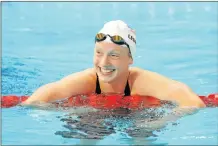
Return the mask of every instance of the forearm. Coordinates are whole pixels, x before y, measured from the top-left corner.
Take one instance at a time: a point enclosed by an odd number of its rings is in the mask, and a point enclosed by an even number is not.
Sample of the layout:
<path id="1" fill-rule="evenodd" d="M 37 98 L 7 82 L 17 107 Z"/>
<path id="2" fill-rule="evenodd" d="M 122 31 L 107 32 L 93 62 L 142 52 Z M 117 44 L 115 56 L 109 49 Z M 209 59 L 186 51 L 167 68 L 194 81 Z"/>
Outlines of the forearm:
<path id="1" fill-rule="evenodd" d="M 43 86 L 42 86 L 35 91 L 26 101 L 22 103 L 23 105 L 28 104 L 26 105 L 30 104 L 39 103 L 44 103 L 52 101 L 50 100 L 53 99 L 53 95 L 54 97 L 56 93 L 55 92 L 55 83 L 49 83 L 51 84 L 47 84 Z"/>

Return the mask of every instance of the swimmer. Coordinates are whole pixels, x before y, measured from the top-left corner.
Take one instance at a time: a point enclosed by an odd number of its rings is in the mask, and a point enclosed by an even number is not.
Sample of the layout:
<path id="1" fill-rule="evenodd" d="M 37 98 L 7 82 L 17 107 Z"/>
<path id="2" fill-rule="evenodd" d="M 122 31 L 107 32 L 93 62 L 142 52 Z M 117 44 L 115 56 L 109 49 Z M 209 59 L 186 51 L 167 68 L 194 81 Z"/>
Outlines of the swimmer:
<path id="1" fill-rule="evenodd" d="M 162 100 L 172 101 L 178 104 L 178 107 L 189 107 L 200 108 L 206 106 L 203 102 L 188 86 L 183 83 L 166 77 L 158 73 L 136 67 L 130 67 L 134 61 L 134 56 L 136 49 L 136 32 L 132 29 L 124 22 L 120 20 L 106 22 L 103 27 L 95 36 L 95 43 L 93 61 L 94 67 L 67 76 L 60 80 L 42 86 L 33 93 L 22 105 L 30 105 L 36 102 L 47 103 L 59 100 L 76 95 L 94 93 L 98 94 L 105 93 L 110 93 L 123 94 L 124 96 L 137 95 L 148 96 L 152 96 Z"/>

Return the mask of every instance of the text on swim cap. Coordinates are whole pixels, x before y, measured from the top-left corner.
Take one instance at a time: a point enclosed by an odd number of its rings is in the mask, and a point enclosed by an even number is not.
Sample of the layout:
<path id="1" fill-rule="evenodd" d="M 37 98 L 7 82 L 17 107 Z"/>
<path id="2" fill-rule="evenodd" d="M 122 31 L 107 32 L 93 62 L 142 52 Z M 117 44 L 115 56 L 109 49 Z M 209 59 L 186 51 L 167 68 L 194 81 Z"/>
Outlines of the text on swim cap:
<path id="1" fill-rule="evenodd" d="M 128 34 L 128 38 L 134 42 L 136 45 L 136 40 L 135 39 L 132 35 Z"/>

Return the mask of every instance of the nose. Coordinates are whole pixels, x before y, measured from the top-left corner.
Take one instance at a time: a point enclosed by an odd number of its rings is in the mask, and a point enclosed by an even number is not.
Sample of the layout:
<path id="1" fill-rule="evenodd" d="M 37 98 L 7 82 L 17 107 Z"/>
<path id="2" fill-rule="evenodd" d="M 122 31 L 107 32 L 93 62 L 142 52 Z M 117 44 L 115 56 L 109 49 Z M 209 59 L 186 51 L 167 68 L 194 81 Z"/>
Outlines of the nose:
<path id="1" fill-rule="evenodd" d="M 101 57 L 100 61 L 100 65 L 101 67 L 106 66 L 109 64 L 109 59 L 107 55 L 105 55 Z"/>

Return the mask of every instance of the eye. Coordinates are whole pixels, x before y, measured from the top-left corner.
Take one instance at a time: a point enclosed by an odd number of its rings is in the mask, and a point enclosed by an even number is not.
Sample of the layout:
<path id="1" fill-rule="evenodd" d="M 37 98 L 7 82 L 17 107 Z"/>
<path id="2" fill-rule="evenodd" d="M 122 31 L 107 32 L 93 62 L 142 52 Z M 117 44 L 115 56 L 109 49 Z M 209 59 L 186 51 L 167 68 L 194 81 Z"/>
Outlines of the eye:
<path id="1" fill-rule="evenodd" d="M 113 53 L 109 55 L 114 59 L 118 59 L 120 55 L 115 53 Z"/>
<path id="2" fill-rule="evenodd" d="M 102 53 L 101 51 L 97 50 L 96 49 L 96 54 L 99 55 L 103 54 Z"/>

